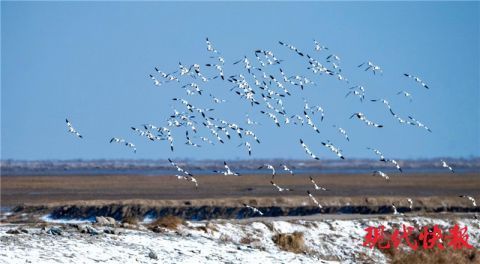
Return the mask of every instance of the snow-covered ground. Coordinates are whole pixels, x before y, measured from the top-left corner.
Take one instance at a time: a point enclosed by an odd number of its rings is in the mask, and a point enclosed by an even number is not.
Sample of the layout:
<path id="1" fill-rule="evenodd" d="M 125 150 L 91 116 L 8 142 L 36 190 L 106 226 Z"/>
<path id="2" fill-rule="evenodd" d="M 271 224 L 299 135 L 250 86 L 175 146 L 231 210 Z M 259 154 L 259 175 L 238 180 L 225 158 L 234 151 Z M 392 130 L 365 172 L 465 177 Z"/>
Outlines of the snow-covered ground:
<path id="1" fill-rule="evenodd" d="M 238 220 L 222 220 L 195 222 L 187 222 L 176 230 L 166 230 L 160 233 L 155 233 L 140 225 L 133 229 L 129 228 L 100 226 L 84 221 L 74 222 L 79 226 L 87 226 L 100 233 L 96 235 L 81 233 L 72 225 L 58 222 L 50 223 L 44 228 L 32 225 L 24 225 L 4 224 L 0 225 L 0 263 L 184 263 L 337 263 L 387 263 L 387 257 L 377 249 L 371 250 L 362 246 L 366 226 L 384 225 L 387 229 L 397 224 L 401 224 L 421 226 L 437 224 L 445 231 L 456 223 L 462 226 L 468 226 L 469 242 L 477 248 L 480 247 L 479 221 L 469 217 L 449 218 L 455 220 L 443 220 L 439 218 L 415 217 L 388 217 L 345 219 L 308 219 L 273 218 Z M 277 233 L 303 232 L 305 242 L 305 252 L 297 254 L 283 251 L 273 242 L 272 237 Z M 8 230 L 23 229 L 19 234 L 7 234 Z M 106 234 L 103 230 L 115 230 L 115 234 Z M 60 235 L 48 231 L 52 229 L 61 231 Z M 43 220 L 50 220 L 46 216 Z"/>

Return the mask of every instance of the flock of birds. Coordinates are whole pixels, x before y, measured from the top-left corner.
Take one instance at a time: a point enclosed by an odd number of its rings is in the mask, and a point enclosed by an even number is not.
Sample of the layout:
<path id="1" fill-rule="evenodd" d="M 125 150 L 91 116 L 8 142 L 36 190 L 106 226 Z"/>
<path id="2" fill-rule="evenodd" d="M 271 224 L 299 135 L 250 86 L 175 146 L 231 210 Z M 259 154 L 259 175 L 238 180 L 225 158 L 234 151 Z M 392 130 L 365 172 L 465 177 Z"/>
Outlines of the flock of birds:
<path id="1" fill-rule="evenodd" d="M 242 73 L 231 75 L 225 75 L 226 60 L 207 37 L 206 46 L 211 62 L 203 64 L 208 70 L 204 71 L 200 64 L 185 65 L 179 62 L 177 71 L 166 73 L 155 67 L 156 74 L 148 75 L 155 86 L 162 86 L 169 83 L 178 84 L 190 96 L 209 96 L 213 104 L 223 104 L 225 100 L 205 91 L 202 86 L 216 79 L 233 86 L 230 91 L 253 107 L 264 107 L 257 112 L 269 118 L 278 128 L 284 125 L 309 126 L 315 133 L 320 133 L 319 123 L 313 120 L 324 121 L 326 111 L 319 105 L 310 105 L 307 99 L 303 99 L 303 113 L 291 115 L 287 114 L 283 100 L 293 94 L 288 89 L 297 87 L 303 90 L 311 86 L 316 86 L 315 82 L 303 75 L 287 75 L 285 69 L 285 61 L 277 58 L 272 51 L 259 49 L 254 51 L 255 60 L 251 60 L 246 56 L 234 62 L 232 67 L 242 67 Z M 173 109 L 173 113 L 167 117 L 165 126 L 146 124 L 131 128 L 133 132 L 150 141 L 167 141 L 171 151 L 174 152 L 174 138 L 171 131 L 175 128 L 185 128 L 185 144 L 197 148 L 205 144 L 213 145 L 222 144 L 236 136 L 241 142 L 237 147 L 245 147 L 248 155 L 252 156 L 252 143 L 260 144 L 260 140 L 251 128 L 261 124 L 246 116 L 246 127 L 214 116 L 214 109 L 198 107 L 185 99 L 176 97 L 171 99 L 184 109 Z M 290 44 L 281 41 L 277 43 L 293 52 L 293 56 L 303 59 L 306 67 L 313 75 L 321 75 L 336 79 L 350 86 L 350 81 L 343 75 L 340 56 L 332 53 L 327 54 L 331 50 L 314 39 L 312 48 L 316 54 L 326 55 L 323 63 L 312 55 L 302 51 Z M 383 103 L 391 116 L 401 124 L 415 126 L 433 132 L 426 125 L 411 116 L 403 117 L 394 112 L 388 100 L 384 99 L 369 99 L 370 103 Z M 189 172 L 168 158 L 172 166 L 180 173 L 175 175 L 178 179 L 191 182 L 198 188 L 198 180 Z M 366 99 L 366 90 L 364 86 L 356 85 L 348 88 L 345 97 L 356 96 L 363 103 Z M 386 157 L 378 149 L 367 147 L 380 161 L 393 166 L 402 174 L 402 169 L 397 161 Z M 358 65 L 357 68 L 375 75 L 383 75 L 383 69 L 369 60 Z M 371 120 L 362 111 L 351 114 L 350 119 L 356 118 L 368 126 L 381 129 L 383 125 Z M 266 164 L 258 168 L 272 170 L 271 186 L 280 192 L 292 191 L 292 189 L 280 186 L 274 182 L 276 171 L 274 165 Z M 345 159 L 341 149 L 327 139 L 321 144 L 340 159 Z M 134 143 L 118 137 L 112 137 L 109 143 L 119 143 L 129 148 L 136 153 L 137 149 Z M 224 170 L 215 170 L 214 173 L 230 176 L 241 176 L 224 162 Z M 308 156 L 316 160 L 320 160 L 301 137 L 298 141 Z M 421 78 L 405 72 L 403 76 L 412 80 L 425 89 L 430 88 Z M 311 176 L 310 181 L 315 191 L 328 191 L 329 189 L 318 185 Z M 332 125 L 349 143 L 350 138 L 344 128 Z M 68 131 L 78 137 L 84 138 L 66 119 Z M 384 171 L 377 170 L 372 173 L 388 181 L 390 177 Z M 308 189 L 306 193 L 313 203 L 322 209 L 322 206 Z M 399 91 L 396 95 L 401 95 L 412 101 L 412 94 L 408 91 Z M 454 169 L 441 159 L 441 166 L 454 173 Z M 280 164 L 282 169 L 293 176 L 293 172 L 286 164 Z M 476 206 L 475 198 L 461 194 L 460 197 L 468 199 Z M 261 211 L 249 205 L 243 205 L 261 215 Z M 197 137 L 202 128 L 210 134 Z M 406 198 L 412 209 L 413 200 Z M 398 213 L 394 204 L 392 204 L 394 213 Z M 214 72 L 210 77 L 205 72 Z M 272 71 L 279 72 L 275 75 Z"/>

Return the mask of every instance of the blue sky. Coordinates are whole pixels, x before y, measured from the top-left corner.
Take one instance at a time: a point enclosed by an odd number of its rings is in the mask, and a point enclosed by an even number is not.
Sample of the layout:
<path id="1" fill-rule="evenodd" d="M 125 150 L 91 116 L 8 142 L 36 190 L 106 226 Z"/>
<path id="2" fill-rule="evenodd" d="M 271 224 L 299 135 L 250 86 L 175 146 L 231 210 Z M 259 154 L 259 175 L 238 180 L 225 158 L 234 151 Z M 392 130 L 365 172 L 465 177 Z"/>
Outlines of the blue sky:
<path id="1" fill-rule="evenodd" d="M 330 140 L 342 149 L 347 158 L 376 158 L 366 147 L 379 148 L 387 157 L 404 158 L 458 157 L 480 156 L 479 2 L 422 2 L 394 3 L 389 2 L 339 3 L 306 2 L 302 3 L 227 3 L 215 2 L 193 3 L 148 2 L 138 3 L 1 2 L 1 159 L 25 159 L 164 158 L 225 159 L 248 158 L 245 149 L 236 146 L 242 142 L 233 136 L 230 142 L 197 148 L 185 145 L 184 128 L 174 129 L 175 152 L 171 153 L 166 142 L 151 142 L 133 133 L 129 127 L 149 123 L 163 125 L 173 106 L 183 109 L 170 98 L 183 97 L 198 107 L 215 107 L 214 115 L 245 127 L 245 113 L 262 125 L 250 127 L 263 142 L 259 145 L 252 142 L 253 158 L 308 158 L 298 141 L 301 137 L 320 158 L 336 158 L 319 142 Z M 289 125 L 276 128 L 271 120 L 259 113 L 264 107 L 253 107 L 230 91 L 232 84 L 216 79 L 203 86 L 204 90 L 229 101 L 222 105 L 214 105 L 208 96 L 188 96 L 179 84 L 156 87 L 148 77 L 158 67 L 167 72 L 176 70 L 179 61 L 185 64 L 212 62 L 204 41 L 207 35 L 226 60 L 226 75 L 247 74 L 241 67 L 231 64 L 246 55 L 255 63 L 254 49 L 272 50 L 277 57 L 284 60 L 282 67 L 288 73 L 308 76 L 318 84 L 302 90 L 289 86 L 292 96 L 284 100 L 289 115 L 302 113 L 302 98 L 308 98 L 311 105 L 320 105 L 326 110 L 323 123 L 315 116 L 314 121 L 322 132 L 318 135 L 310 127 Z M 279 40 L 292 44 L 322 61 L 331 53 L 339 54 L 344 75 L 350 80 L 350 85 L 327 76 L 314 75 L 306 69 L 308 62 L 279 44 Z M 387 98 L 397 114 L 405 118 L 410 115 L 430 127 L 433 133 L 417 127 L 402 125 L 395 121 L 382 104 L 360 101 L 353 97 L 344 98 L 348 88 L 356 84 L 365 86 L 367 99 Z M 364 112 L 368 118 L 384 125 L 382 129 L 369 127 L 357 120 L 348 118 L 353 112 Z M 380 65 L 384 72 L 381 76 L 360 70 L 355 66 L 368 60 Z M 124 146 L 107 143 L 114 135 L 136 143 L 138 150 L 136 155 Z M 85 138 L 81 140 L 68 133 L 64 120 L 67 116 Z M 406 72 L 420 76 L 432 89 L 426 90 L 412 80 L 401 76 Z M 313 38 L 330 47 L 329 51 L 314 52 Z M 333 128 L 333 124 L 343 127 L 351 137 L 349 143 Z M 395 93 L 405 89 L 413 94 L 413 103 Z M 198 136 L 211 136 L 203 127 Z M 279 71 L 275 66 L 268 71 Z"/>

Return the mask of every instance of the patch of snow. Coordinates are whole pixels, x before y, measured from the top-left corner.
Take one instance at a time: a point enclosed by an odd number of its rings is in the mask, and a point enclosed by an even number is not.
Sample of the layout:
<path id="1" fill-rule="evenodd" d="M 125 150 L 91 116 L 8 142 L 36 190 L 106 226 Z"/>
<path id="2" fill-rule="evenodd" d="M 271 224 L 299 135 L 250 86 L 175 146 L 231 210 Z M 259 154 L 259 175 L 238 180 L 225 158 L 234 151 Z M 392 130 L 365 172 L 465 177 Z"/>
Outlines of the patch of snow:
<path id="1" fill-rule="evenodd" d="M 453 221 L 435 218 L 421 217 L 383 217 L 346 220 L 327 219 L 317 220 L 306 220 L 254 219 L 240 223 L 235 221 L 220 220 L 204 221 L 188 221 L 176 231 L 166 231 L 162 233 L 156 233 L 146 230 L 121 229 L 119 235 L 100 234 L 94 236 L 87 234 L 80 234 L 76 229 L 66 226 L 62 235 L 51 235 L 37 228 L 23 227 L 28 229 L 29 234 L 12 235 L 5 232 L 13 226 L 0 226 L 0 247 L 5 250 L 0 251 L 0 263 L 10 263 L 14 260 L 19 263 L 95 263 L 99 262 L 114 263 L 261 263 L 389 263 L 387 257 L 377 249 L 362 247 L 366 227 L 383 225 L 388 229 L 399 225 L 420 226 L 438 224 L 444 231 L 458 223 L 461 227 L 468 226 L 469 242 L 476 248 L 480 247 L 480 232 L 478 228 L 478 220 L 463 218 Z M 303 232 L 307 252 L 298 254 L 280 250 L 272 238 L 276 233 Z M 91 221 L 83 219 L 78 220 L 59 220 L 55 223 L 82 223 Z M 148 256 L 152 251 L 159 259 L 154 261 Z M 44 219 L 50 219 L 46 215 Z"/>
<path id="2" fill-rule="evenodd" d="M 96 220 L 92 218 L 86 219 L 55 219 L 50 216 L 52 215 L 45 215 L 39 218 L 43 221 L 45 222 L 59 224 L 74 224 L 91 223 L 95 221 Z"/>

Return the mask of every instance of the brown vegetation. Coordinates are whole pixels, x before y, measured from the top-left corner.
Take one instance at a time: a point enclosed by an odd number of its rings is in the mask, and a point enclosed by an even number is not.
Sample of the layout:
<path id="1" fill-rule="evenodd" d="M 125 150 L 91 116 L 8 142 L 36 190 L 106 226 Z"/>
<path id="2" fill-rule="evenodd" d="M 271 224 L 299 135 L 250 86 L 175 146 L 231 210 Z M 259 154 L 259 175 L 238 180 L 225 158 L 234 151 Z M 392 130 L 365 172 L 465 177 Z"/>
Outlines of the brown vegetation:
<path id="1" fill-rule="evenodd" d="M 245 236 L 241 238 L 239 242 L 242 244 L 244 244 L 248 245 L 253 243 L 261 241 L 257 238 L 255 238 L 251 236 Z"/>
<path id="2" fill-rule="evenodd" d="M 390 259 L 392 264 L 480 264 L 480 252 L 476 249 L 454 249 L 449 246 L 447 241 L 443 240 L 441 245 L 445 248 L 440 250 L 436 245 L 433 249 L 425 249 L 423 246 L 424 241 L 419 241 L 418 247 L 416 250 L 406 249 L 406 247 L 395 248 L 391 246 L 385 249 L 380 250 Z M 420 232 L 416 230 L 408 237 L 412 241 L 419 237 Z M 386 241 L 390 240 L 392 233 L 388 231 L 384 233 Z"/>
<path id="3" fill-rule="evenodd" d="M 129 215 L 131 216 L 127 216 L 122 219 L 122 223 L 126 223 L 132 225 L 137 225 L 139 221 L 137 217 L 133 216 Z"/>
<path id="4" fill-rule="evenodd" d="M 480 264 L 480 254 L 478 250 L 474 249 L 465 249 L 457 250 L 450 248 L 444 250 L 436 249 L 427 250 L 419 249 L 415 251 L 398 251 L 393 255 L 391 259 L 392 264 L 458 264 Z"/>
<path id="5" fill-rule="evenodd" d="M 150 229 L 155 232 L 161 232 L 161 228 L 164 228 L 172 230 L 177 230 L 179 226 L 183 224 L 184 220 L 178 217 L 169 215 L 169 216 L 160 217 L 160 218 L 149 224 L 149 229 Z"/>
<path id="6" fill-rule="evenodd" d="M 296 253 L 301 253 L 305 251 L 304 238 L 304 236 L 302 232 L 296 232 L 292 233 L 281 233 L 277 234 L 272 237 L 273 242 L 281 249 L 285 251 L 288 251 Z"/>

